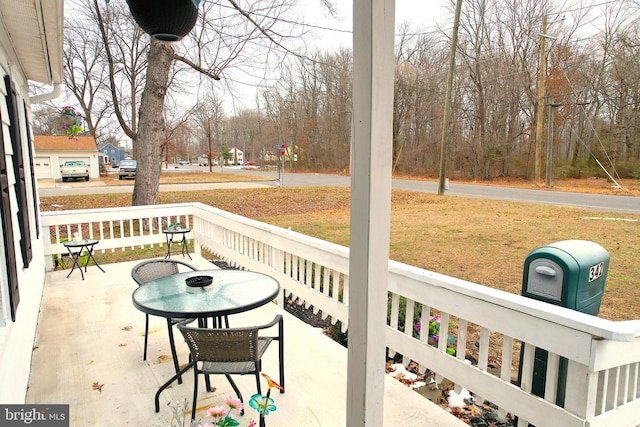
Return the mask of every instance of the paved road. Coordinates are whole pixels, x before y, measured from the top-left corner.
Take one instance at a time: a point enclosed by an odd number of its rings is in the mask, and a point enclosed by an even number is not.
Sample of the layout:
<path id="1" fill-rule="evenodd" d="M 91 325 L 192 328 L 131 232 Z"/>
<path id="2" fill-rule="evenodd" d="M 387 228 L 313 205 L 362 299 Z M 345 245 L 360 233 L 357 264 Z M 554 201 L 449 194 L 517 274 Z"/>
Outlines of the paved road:
<path id="1" fill-rule="evenodd" d="M 446 194 L 452 196 L 471 197 L 577 207 L 603 212 L 612 212 L 640 214 L 640 197 L 581 193 L 488 186 L 451 182 Z M 278 173 L 225 167 L 222 171 L 226 173 L 235 173 L 255 176 L 257 181 L 228 183 L 169 184 L 161 185 L 161 191 L 184 191 L 200 189 L 275 187 Z M 82 194 L 86 195 L 117 192 L 131 193 L 134 185 L 114 186 L 96 186 L 96 182 L 56 183 L 51 181 L 47 184 L 43 182 L 40 186 L 41 196 Z M 287 173 L 280 175 L 282 187 L 314 186 L 350 186 L 350 176 L 318 174 L 296 174 Z M 437 193 L 437 182 L 395 179 L 392 188 L 414 191 Z M 170 169 L 175 172 L 190 170 L 208 170 L 208 168 L 195 166 Z M 220 168 L 216 167 L 213 172 L 221 172 Z"/>

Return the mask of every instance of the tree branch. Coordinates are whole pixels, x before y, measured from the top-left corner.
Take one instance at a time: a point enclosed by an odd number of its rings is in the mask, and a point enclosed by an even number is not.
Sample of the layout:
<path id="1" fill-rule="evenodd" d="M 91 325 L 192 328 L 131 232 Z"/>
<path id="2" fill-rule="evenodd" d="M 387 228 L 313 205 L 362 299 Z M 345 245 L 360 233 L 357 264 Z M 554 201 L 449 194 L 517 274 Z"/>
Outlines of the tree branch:
<path id="1" fill-rule="evenodd" d="M 130 138 L 134 142 L 137 138 L 136 133 L 126 123 L 122 115 L 119 104 L 116 89 L 114 63 L 104 23 L 97 0 L 94 0 L 94 4 L 96 15 L 104 45 L 109 67 L 109 78 L 111 94 L 112 96 L 114 109 L 119 123 L 126 136 Z"/>
<path id="2" fill-rule="evenodd" d="M 218 73 L 212 72 L 201 67 L 190 60 L 182 56 L 178 55 L 174 53 L 173 56 L 174 59 L 184 63 L 192 68 L 197 71 L 203 74 L 216 80 L 220 80 L 220 77 Z"/>
<path id="3" fill-rule="evenodd" d="M 257 22 L 250 16 L 248 12 L 241 8 L 235 0 L 228 0 L 229 3 L 243 16 L 270 41 L 277 46 L 281 48 L 288 53 L 292 54 L 297 57 L 304 59 L 309 59 L 299 54 L 289 49 L 276 40 Z"/>

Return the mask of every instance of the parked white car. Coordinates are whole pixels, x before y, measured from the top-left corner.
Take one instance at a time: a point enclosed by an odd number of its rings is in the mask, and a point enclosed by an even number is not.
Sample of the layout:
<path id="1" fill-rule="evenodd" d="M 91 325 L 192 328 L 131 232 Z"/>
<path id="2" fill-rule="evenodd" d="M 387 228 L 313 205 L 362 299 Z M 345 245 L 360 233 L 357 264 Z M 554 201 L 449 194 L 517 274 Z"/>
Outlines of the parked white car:
<path id="1" fill-rule="evenodd" d="M 89 166 L 83 161 L 65 161 L 60 170 L 61 174 L 62 181 L 65 182 L 71 179 L 83 179 L 86 181 L 90 181 L 89 170 Z"/>

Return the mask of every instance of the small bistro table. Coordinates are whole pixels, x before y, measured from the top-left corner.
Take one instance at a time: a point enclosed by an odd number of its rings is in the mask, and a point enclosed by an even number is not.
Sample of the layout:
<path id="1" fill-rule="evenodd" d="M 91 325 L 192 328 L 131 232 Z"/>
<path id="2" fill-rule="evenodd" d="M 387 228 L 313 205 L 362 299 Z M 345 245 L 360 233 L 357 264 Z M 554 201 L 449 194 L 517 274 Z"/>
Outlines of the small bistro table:
<path id="1" fill-rule="evenodd" d="M 84 274 L 82 270 L 82 266 L 80 264 L 80 257 L 85 249 L 88 254 L 84 267 L 86 273 L 89 260 L 93 260 L 94 264 L 103 272 L 105 272 L 94 258 L 93 253 L 94 246 L 99 243 L 99 240 L 93 239 L 84 239 L 77 242 L 73 241 L 64 242 L 63 244 L 67 249 L 73 261 L 72 269 L 67 276 L 68 279 L 74 269 L 78 268 L 81 274 L 83 281 L 84 279 Z"/>
<path id="2" fill-rule="evenodd" d="M 280 289 L 279 283 L 276 279 L 261 273 L 239 270 L 229 270 L 214 269 L 190 271 L 163 277 L 147 283 L 137 288 L 132 295 L 133 305 L 142 312 L 153 315 L 170 318 L 198 319 L 202 326 L 208 318 L 214 319 L 214 328 L 217 320 L 219 328 L 221 320 L 224 316 L 248 311 L 266 304 L 276 298 Z M 187 278 L 206 275 L 213 277 L 213 281 L 210 285 L 202 287 L 189 287 L 186 283 Z M 158 389 L 155 398 L 156 412 L 159 412 L 159 397 L 161 392 L 188 370 L 191 365 L 187 365 Z"/>
<path id="3" fill-rule="evenodd" d="M 192 259 L 188 251 L 186 239 L 186 233 L 190 232 L 190 229 L 176 228 L 169 228 L 163 230 L 164 235 L 165 234 L 167 246 L 167 253 L 164 259 L 170 259 L 171 255 L 171 247 L 174 240 L 174 236 L 180 234 L 182 235 L 182 240 L 177 242 L 181 245 L 181 252 L 183 256 L 186 254 L 191 261 Z"/>

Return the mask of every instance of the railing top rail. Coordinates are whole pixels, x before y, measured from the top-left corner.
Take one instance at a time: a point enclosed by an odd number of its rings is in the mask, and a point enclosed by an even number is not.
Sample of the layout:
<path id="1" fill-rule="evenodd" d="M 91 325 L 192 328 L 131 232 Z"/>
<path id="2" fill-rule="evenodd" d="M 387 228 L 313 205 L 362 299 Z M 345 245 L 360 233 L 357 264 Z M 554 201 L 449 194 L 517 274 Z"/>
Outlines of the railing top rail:
<path id="1" fill-rule="evenodd" d="M 44 226 L 60 224 L 60 220 L 71 216 L 75 217 L 73 223 L 90 220 L 99 221 L 105 221 L 111 219 L 118 219 L 121 217 L 132 217 L 147 216 L 149 211 L 157 211 L 159 216 L 172 215 L 190 213 L 195 203 L 175 203 L 173 204 L 153 205 L 131 206 L 127 206 L 125 211 L 122 207 L 82 209 L 57 211 L 45 211 L 41 213 L 42 221 Z M 105 219 L 99 219 L 99 214 L 105 214 Z"/>
<path id="2" fill-rule="evenodd" d="M 252 237 L 258 239 L 268 239 L 269 245 L 307 258 L 315 261 L 316 250 L 331 254 L 333 264 L 326 266 L 346 274 L 348 270 L 349 248 L 294 231 L 255 220 L 222 210 L 199 202 L 194 202 L 194 216 L 198 216 L 197 210 L 201 209 L 203 213 L 215 216 L 215 220 L 219 225 L 227 226 L 235 231 L 241 231 L 240 224 L 251 228 Z M 234 228 L 229 224 L 224 224 L 225 221 L 237 224 Z M 209 218 L 211 222 L 214 218 Z"/>
<path id="3" fill-rule="evenodd" d="M 613 321 L 518 295 L 495 289 L 398 262 L 390 261 L 390 273 L 408 276 L 417 281 L 427 283 L 432 286 L 442 287 L 470 297 L 503 307 L 573 329 L 580 332 L 589 334 L 594 337 L 625 342 L 630 342 L 640 335 L 640 321 Z M 408 297 L 412 295 L 403 295 Z"/>

